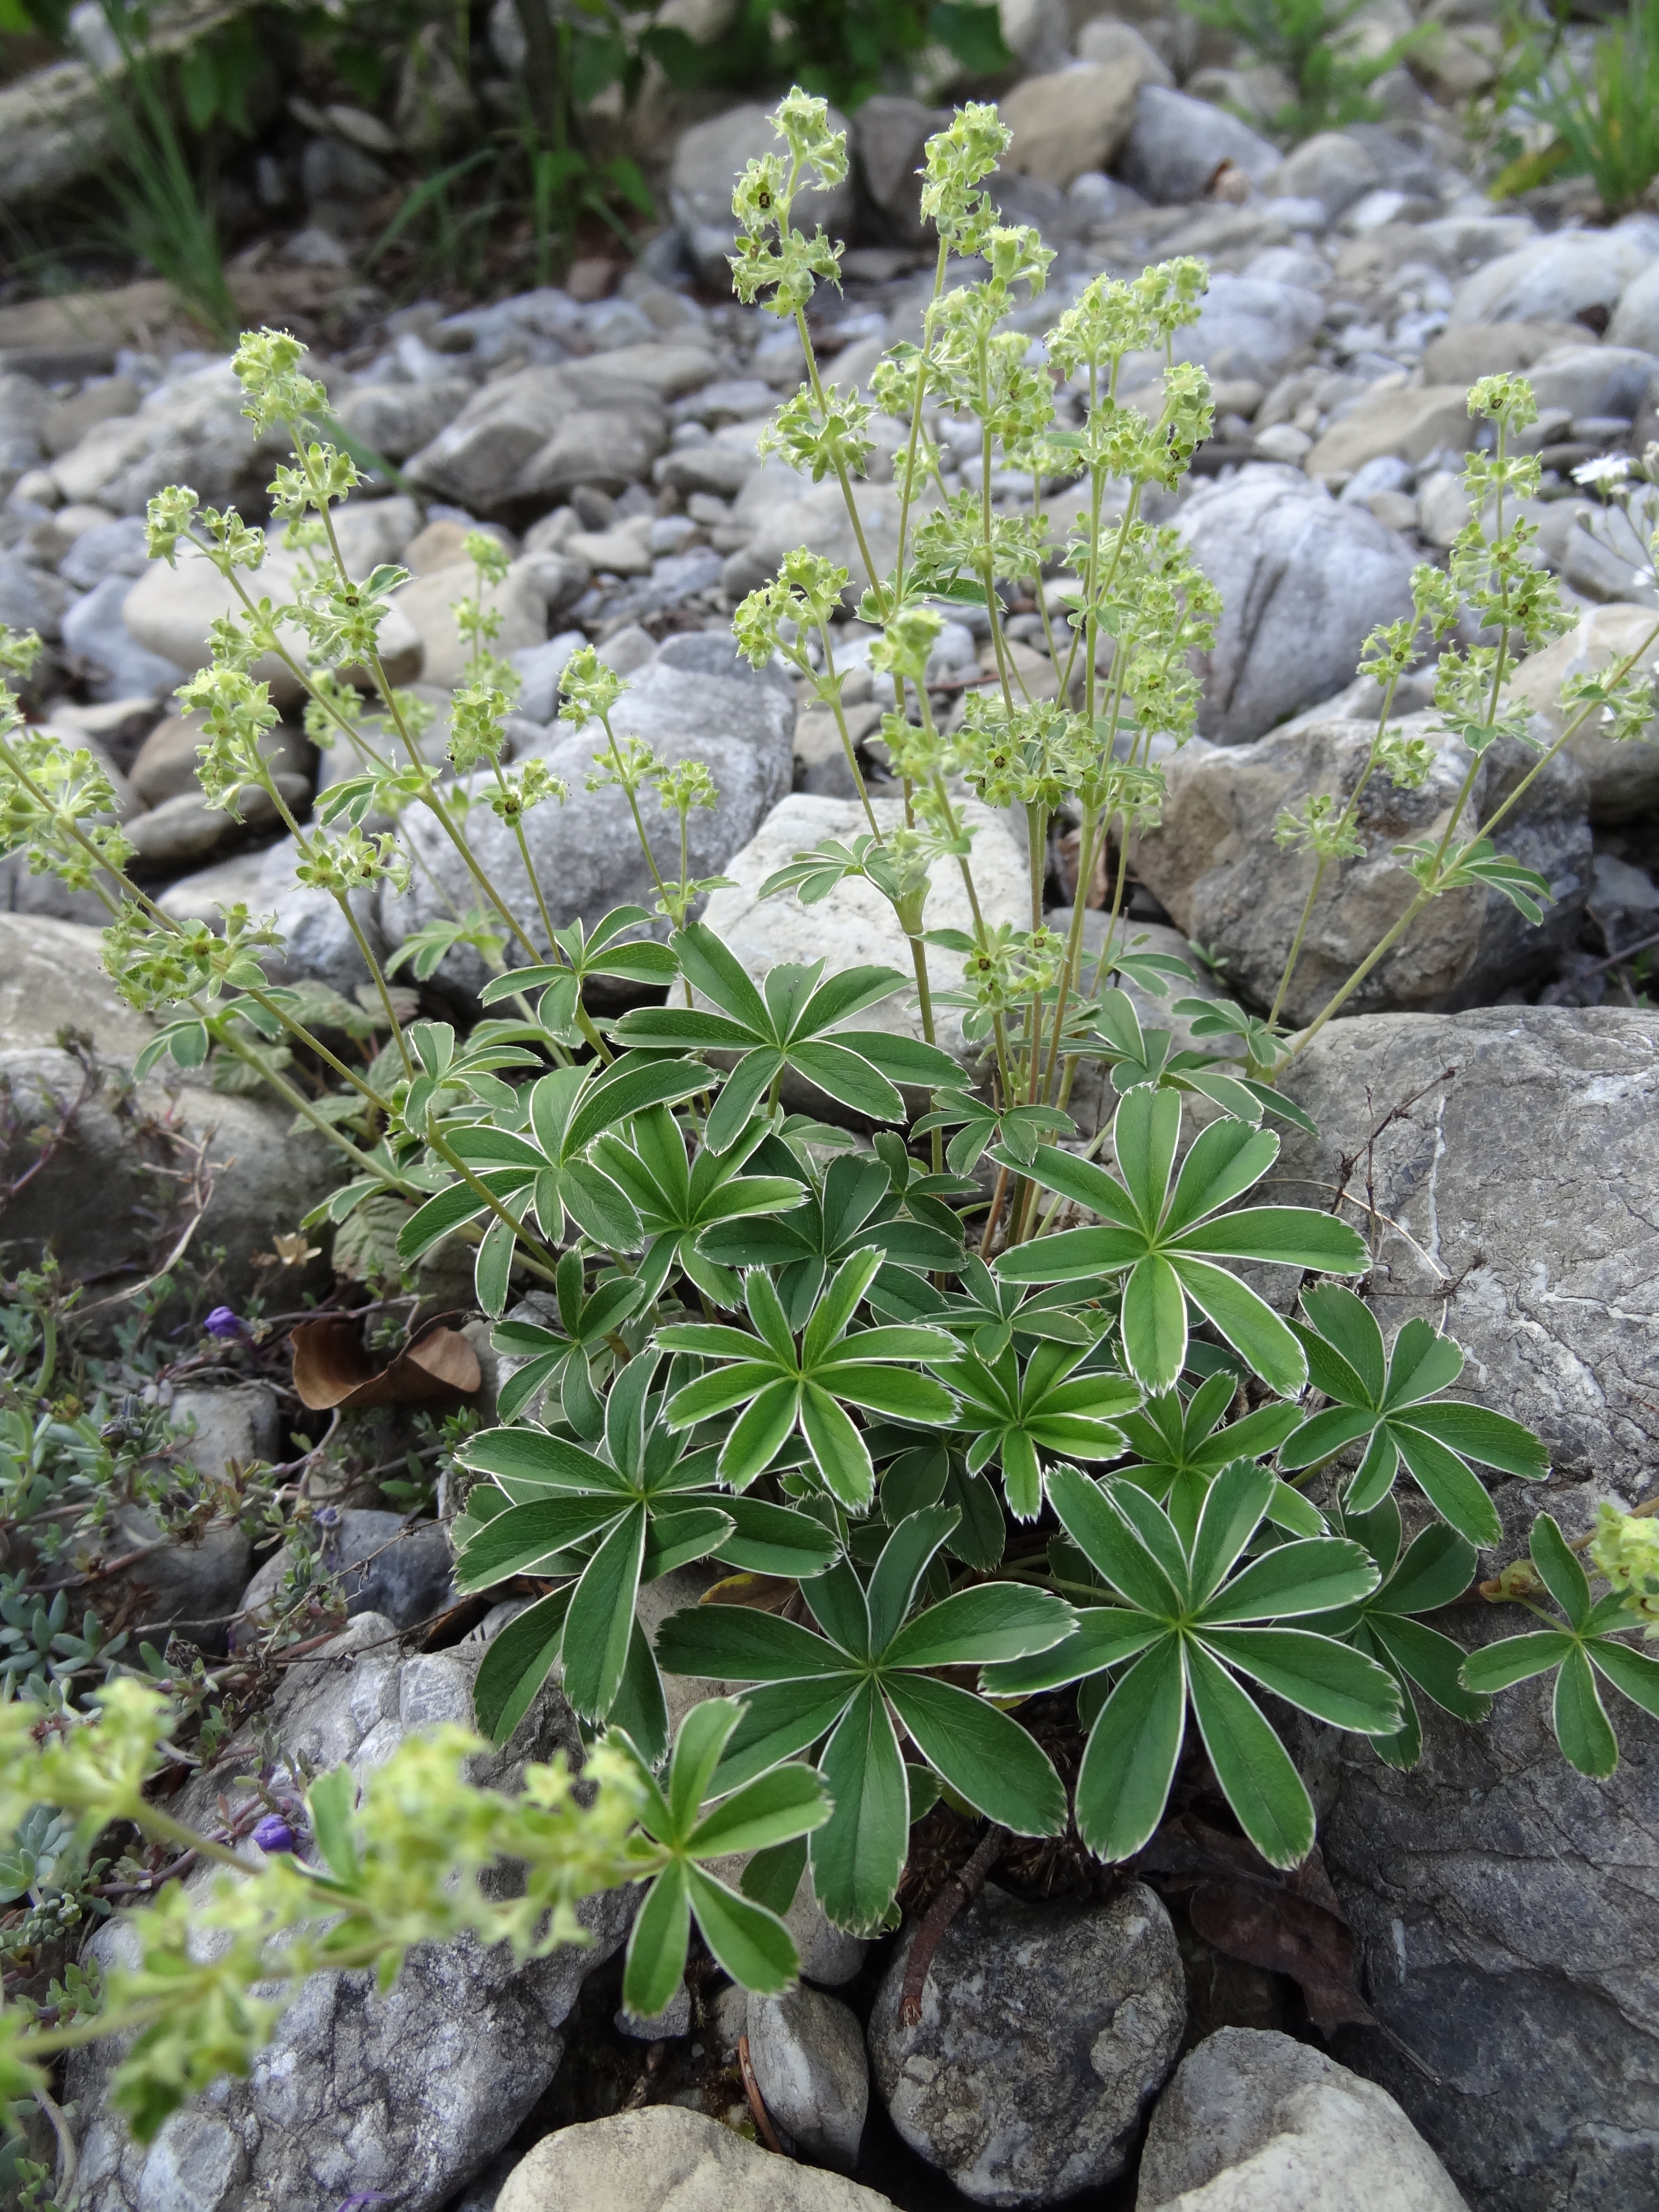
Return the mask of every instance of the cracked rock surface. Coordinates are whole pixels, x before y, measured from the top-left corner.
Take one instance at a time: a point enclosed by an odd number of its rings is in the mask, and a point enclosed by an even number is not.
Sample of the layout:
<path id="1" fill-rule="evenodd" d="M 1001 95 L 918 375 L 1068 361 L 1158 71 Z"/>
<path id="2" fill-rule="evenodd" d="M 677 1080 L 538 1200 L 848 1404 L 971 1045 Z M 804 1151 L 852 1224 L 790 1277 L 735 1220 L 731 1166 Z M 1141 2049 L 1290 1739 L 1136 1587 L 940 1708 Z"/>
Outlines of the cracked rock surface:
<path id="1" fill-rule="evenodd" d="M 1001 2207 L 1049 2206 L 1113 2179 L 1126 2168 L 1143 2106 L 1173 2066 L 1186 2021 L 1186 1985 L 1174 1930 L 1163 1903 L 1145 1885 L 1132 1883 L 1103 1905 L 1025 1904 L 989 1882 L 945 1932 L 928 1971 L 919 2025 L 904 2027 L 897 2014 L 914 1931 L 896 1950 L 867 2031 L 874 2080 L 901 2136 L 975 2203 Z"/>
<path id="2" fill-rule="evenodd" d="M 404 2212 L 435 2212 L 507 2142 L 552 2077 L 565 2049 L 559 2032 L 586 1978 L 623 1940 L 632 1911 L 629 1892 L 588 1899 L 580 1911 L 595 1941 L 516 1969 L 506 1949 L 484 1950 L 471 1942 L 417 1946 L 391 1991 L 376 1996 L 369 1974 L 316 1974 L 304 1984 L 246 2081 L 225 2079 L 172 2117 L 148 2148 L 137 2142 L 102 2098 L 118 2054 L 101 2045 L 76 2057 L 70 2087 L 84 2120 L 78 2212 L 314 2212 L 362 2192 L 381 2191 Z M 386 1759 L 409 1731 L 447 1721 L 471 1726 L 472 1670 L 483 1650 L 401 1657 L 391 1621 L 368 1612 L 354 1620 L 320 1664 L 291 1670 L 268 1714 L 284 1750 L 325 1769 L 344 1760 L 360 1778 Z M 506 1787 L 520 1765 L 560 1752 L 580 1765 L 580 1735 L 561 1696 L 547 1691 L 507 1750 L 483 1762 L 477 1780 Z M 219 1772 L 180 1793 L 181 1817 L 211 1823 Z M 88 1948 L 107 1963 L 127 1955 L 119 1923 L 111 1923 Z M 234 1745 L 222 1771 L 237 1772 Z M 218 1877 L 204 1869 L 198 1888 Z"/>
<path id="3" fill-rule="evenodd" d="M 1475 2212 L 1648 2212 L 1659 2199 L 1659 1970 L 1652 1939 L 1659 1899 L 1659 1724 L 1609 1692 L 1622 1754 L 1617 1772 L 1600 1783 L 1578 1775 L 1563 1761 L 1552 1734 L 1547 1680 L 1508 1691 L 1480 1728 L 1462 1727 L 1423 1700 L 1424 1759 L 1410 1774 L 1387 1768 L 1358 1737 L 1304 1729 L 1297 1754 L 1317 1802 L 1324 1861 L 1359 1942 L 1367 1997 L 1390 2033 L 1345 2030 L 1340 2056 L 1389 2089 L 1436 2148 Z M 1473 1643 L 1514 1631 L 1515 1621 L 1484 1607 L 1443 1614 L 1441 1622 Z"/>
<path id="4" fill-rule="evenodd" d="M 1291 1066 L 1284 1087 L 1320 1126 L 1317 1139 L 1291 1131 L 1274 1170 L 1274 1202 L 1331 1206 L 1347 1166 L 1345 1217 L 1380 1238 L 1370 1294 L 1386 1335 L 1416 1313 L 1439 1322 L 1438 1285 L 1456 1280 L 1446 1324 L 1468 1356 L 1457 1393 L 1503 1411 L 1540 1431 L 1554 1463 L 1547 1502 L 1573 1533 L 1594 1514 L 1588 1491 L 1577 1500 L 1561 1478 L 1638 1502 L 1659 1471 L 1659 1024 L 1650 1011 L 1493 1006 L 1455 1015 L 1372 1015 L 1333 1023 Z"/>

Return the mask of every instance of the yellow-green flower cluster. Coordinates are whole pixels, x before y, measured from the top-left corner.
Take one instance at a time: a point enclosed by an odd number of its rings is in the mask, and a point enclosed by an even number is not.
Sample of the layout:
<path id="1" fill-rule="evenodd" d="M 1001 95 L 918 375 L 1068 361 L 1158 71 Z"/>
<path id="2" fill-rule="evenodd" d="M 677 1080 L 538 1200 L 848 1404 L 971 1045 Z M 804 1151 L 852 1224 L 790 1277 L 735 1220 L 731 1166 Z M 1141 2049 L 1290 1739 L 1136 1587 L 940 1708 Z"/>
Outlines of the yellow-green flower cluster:
<path id="1" fill-rule="evenodd" d="M 1659 1640 L 1659 1519 L 1629 1514 L 1607 1500 L 1598 1504 L 1596 1529 L 1589 1549 L 1593 1562 L 1615 1590 L 1622 1594 L 1626 1609 L 1644 1622 L 1646 1639 Z"/>

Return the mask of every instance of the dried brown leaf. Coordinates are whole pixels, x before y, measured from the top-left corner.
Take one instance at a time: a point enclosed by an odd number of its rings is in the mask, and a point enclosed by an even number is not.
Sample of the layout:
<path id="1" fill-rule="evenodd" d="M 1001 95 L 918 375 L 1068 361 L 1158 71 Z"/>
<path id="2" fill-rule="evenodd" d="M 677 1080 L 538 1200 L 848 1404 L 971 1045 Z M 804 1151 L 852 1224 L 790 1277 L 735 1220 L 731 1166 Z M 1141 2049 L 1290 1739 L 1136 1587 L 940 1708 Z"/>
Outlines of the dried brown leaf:
<path id="1" fill-rule="evenodd" d="M 1195 1930 L 1218 1950 L 1253 1965 L 1291 1976 L 1300 1984 L 1311 2021 L 1326 2032 L 1343 2024 L 1376 2025 L 1376 2017 L 1357 1990 L 1355 1944 L 1316 1846 L 1301 1865 L 1286 1875 L 1272 1867 L 1245 1838 L 1215 1830 L 1190 1814 L 1168 1820 L 1136 1860 L 1136 1870 L 1152 1878 L 1163 1888 L 1187 1891 L 1189 1916 Z"/>
<path id="2" fill-rule="evenodd" d="M 474 1347 L 462 1334 L 439 1324 L 378 1371 L 363 1345 L 356 1322 L 349 1316 L 328 1316 L 296 1325 L 292 1334 L 294 1386 L 304 1406 L 313 1410 L 350 1409 L 392 1404 L 425 1403 L 478 1390 L 483 1373 Z"/>

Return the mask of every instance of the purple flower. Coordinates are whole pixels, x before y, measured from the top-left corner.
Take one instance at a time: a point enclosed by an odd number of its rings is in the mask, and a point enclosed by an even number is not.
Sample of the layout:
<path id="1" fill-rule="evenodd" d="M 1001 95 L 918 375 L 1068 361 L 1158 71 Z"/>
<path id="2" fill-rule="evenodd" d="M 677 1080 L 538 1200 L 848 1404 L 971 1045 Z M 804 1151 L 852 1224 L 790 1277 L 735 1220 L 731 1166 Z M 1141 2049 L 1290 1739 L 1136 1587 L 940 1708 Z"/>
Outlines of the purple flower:
<path id="1" fill-rule="evenodd" d="M 293 1851 L 295 1842 L 295 1834 L 288 1821 L 280 1814 L 270 1814 L 261 1819 L 252 1831 L 252 1839 L 263 1851 L 271 1854 Z"/>
<path id="2" fill-rule="evenodd" d="M 204 1327 L 208 1334 L 218 1340 L 237 1340 L 244 1338 L 247 1333 L 245 1322 L 230 1307 L 222 1305 L 213 1309 L 206 1317 Z"/>

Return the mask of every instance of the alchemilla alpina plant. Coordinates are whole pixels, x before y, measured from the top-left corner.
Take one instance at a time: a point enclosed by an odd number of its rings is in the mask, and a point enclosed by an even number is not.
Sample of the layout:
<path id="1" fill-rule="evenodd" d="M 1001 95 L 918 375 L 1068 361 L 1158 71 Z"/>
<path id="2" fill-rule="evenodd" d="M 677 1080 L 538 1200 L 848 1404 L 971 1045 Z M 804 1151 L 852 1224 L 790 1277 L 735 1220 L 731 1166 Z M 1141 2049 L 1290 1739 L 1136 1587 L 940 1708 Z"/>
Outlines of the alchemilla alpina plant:
<path id="1" fill-rule="evenodd" d="M 779 151 L 749 165 L 738 212 L 738 293 L 794 325 L 807 379 L 778 410 L 769 446 L 843 494 L 864 575 L 802 549 L 736 611 L 741 651 L 794 669 L 838 721 L 864 827 L 801 854 L 765 887 L 809 904 L 869 883 L 891 906 L 908 965 L 775 966 L 759 981 L 699 915 L 708 884 L 690 878 L 685 824 L 714 788 L 700 764 L 667 766 L 629 729 L 627 690 L 590 648 L 565 673 L 563 716 L 600 737 L 593 778 L 625 795 L 655 888 L 654 904 L 556 927 L 522 826 L 566 794 L 536 760 L 507 764 L 513 672 L 490 649 L 498 546 L 471 540 L 480 587 L 459 617 L 471 653 L 442 757 L 413 699 L 388 684 L 377 639 L 402 570 L 353 582 L 332 520 L 358 482 L 348 458 L 314 432 L 320 392 L 295 340 L 269 330 L 246 337 L 234 358 L 261 431 L 281 425 L 294 442 L 271 489 L 287 544 L 304 554 L 299 583 L 276 605 L 260 593 L 268 539 L 184 487 L 150 511 L 153 554 L 209 562 L 230 582 L 210 665 L 180 695 L 205 717 L 201 780 L 213 804 L 264 793 L 295 838 L 296 872 L 337 902 L 370 977 L 382 1044 L 366 1067 L 326 1047 L 329 994 L 268 981 L 273 926 L 238 907 L 221 932 L 162 911 L 128 873 L 109 793 L 94 764 L 7 714 L 0 728 L 0 817 L 9 847 L 106 899 L 111 975 L 160 1025 L 140 1072 L 169 1058 L 267 1085 L 341 1154 L 343 1179 L 313 1225 L 390 1206 L 410 1264 L 449 1238 L 473 1247 L 477 1300 L 518 1364 L 497 1423 L 465 1443 L 468 1489 L 452 1526 L 464 1588 L 531 1577 L 539 1593 L 491 1642 L 477 1678 L 480 1737 L 503 1743 L 554 1672 L 592 1743 L 591 1805 L 543 1768 L 507 1799 L 465 1779 L 478 1737 L 410 1746 L 357 1805 L 342 1772 L 251 1873 L 240 1860 L 195 1922 L 177 1889 L 143 1915 L 143 1961 L 49 2024 L 5 2014 L 0 2095 L 43 2082 L 70 2044 L 140 2028 L 118 2094 L 143 2133 L 270 2032 L 260 1985 L 348 1963 L 394 1971 L 408 1942 L 467 1929 L 522 1954 L 573 1938 L 574 1900 L 608 1882 L 651 1884 L 634 1928 L 625 1996 L 641 2015 L 666 2002 L 694 1923 L 741 1982 L 783 1988 L 797 1970 L 782 1915 L 803 1880 L 836 1924 L 868 1935 L 893 1923 L 910 1827 L 940 1792 L 1016 1833 L 1082 1841 L 1108 1862 L 1131 1858 L 1162 1819 L 1184 1747 L 1200 1744 L 1244 1833 L 1274 1866 L 1304 1858 L 1315 1839 L 1307 1791 L 1262 1703 L 1264 1692 L 1408 1765 L 1420 1751 L 1420 1699 L 1474 1723 L 1507 1683 L 1553 1668 L 1561 1750 L 1604 1774 L 1618 1755 L 1605 1697 L 1659 1713 L 1651 1522 L 1606 1509 L 1586 1552 L 1536 1522 L 1498 1593 L 1540 1619 L 1471 1658 L 1422 1617 L 1457 1601 L 1500 1529 L 1486 1477 L 1543 1480 L 1541 1446 L 1503 1412 L 1450 1396 L 1463 1355 L 1425 1320 L 1389 1340 L 1351 1285 L 1368 1250 L 1347 1221 L 1274 1200 L 1275 1121 L 1306 1122 L 1278 1077 L 1430 902 L 1457 888 L 1509 898 L 1535 920 L 1550 893 L 1495 834 L 1548 760 L 1593 716 L 1603 734 L 1630 736 L 1650 711 L 1641 651 L 1575 683 L 1563 731 L 1479 831 L 1466 817 L 1482 753 L 1500 736 L 1529 740 L 1504 685 L 1517 662 L 1566 626 L 1551 578 L 1528 559 L 1538 465 L 1511 441 L 1534 418 L 1523 379 L 1484 380 L 1470 408 L 1494 427 L 1466 469 L 1474 520 L 1363 664 L 1383 693 L 1374 744 L 1354 789 L 1318 795 L 1280 825 L 1316 859 L 1310 915 L 1374 777 L 1410 786 L 1426 775 L 1431 744 L 1392 722 L 1397 685 L 1437 649 L 1437 711 L 1467 770 L 1444 831 L 1399 863 L 1413 880 L 1401 917 L 1298 1036 L 1278 1024 L 1303 933 L 1267 1010 L 1181 994 L 1195 979 L 1128 931 L 1121 856 L 1103 943 L 1086 961 L 1080 903 L 1063 933 L 1043 921 L 1048 828 L 1062 803 L 1080 819 L 1079 881 L 1156 819 L 1164 743 L 1189 735 L 1219 609 L 1176 532 L 1152 518 L 1211 427 L 1204 372 L 1173 358 L 1206 285 L 1196 261 L 1090 283 L 1055 320 L 1039 360 L 1011 314 L 1043 288 L 1051 258 L 1035 229 L 1002 222 L 983 189 L 1009 134 L 988 106 L 965 107 L 927 147 L 923 205 L 939 234 L 921 344 L 893 348 L 869 398 L 825 385 L 806 320 L 816 287 L 838 280 L 839 246 L 793 222 L 801 190 L 846 173 L 823 102 L 794 92 L 777 113 Z M 87 1712 L 46 1692 L 0 1709 L 0 1773 L 9 1822 L 60 1808 L 89 1842 L 112 1818 L 184 1839 L 145 1795 L 171 1717 L 120 1679 Z M 424 811 L 468 872 L 471 904 L 428 927 L 398 956 L 418 984 L 459 946 L 483 959 L 486 1017 L 414 1022 L 354 917 L 364 886 L 407 880 L 403 821 Z M 307 730 L 344 758 L 310 822 L 291 813 L 262 756 L 272 653 L 305 690 Z M 1026 811 L 1032 855 L 1029 927 L 987 920 L 965 797 Z M 871 803 L 850 738 L 838 617 L 856 599 L 902 812 Z M 926 677 L 951 609 L 971 607 L 989 628 L 994 675 L 954 727 L 936 721 Z M 898 512 L 896 558 L 884 572 L 864 536 L 856 492 L 886 416 Z M 1004 628 L 1014 592 L 1029 594 L 1048 624 L 1054 697 L 1032 697 Z M 1073 1791 L 1026 1724 L 1034 1699 L 1072 1698 L 1085 1747 Z M 640 1593 L 696 1561 L 729 1571 L 652 1639 Z M 489 808 L 514 835 L 529 900 L 494 882 L 467 835 Z M 936 441 L 942 419 L 977 426 L 977 487 L 951 490 Z M 748 1686 L 695 1708 L 672 1741 L 664 1672 Z M 1069 1112 L 1085 1063 L 1099 1063 L 1115 1100 L 1086 1139 Z M 946 1052 L 925 948 L 961 960 Z M 586 987 L 602 975 L 663 1001 L 603 1019 Z M 1196 1042 L 1144 1027 L 1125 989 L 1170 999 Z M 960 878 L 971 926 L 933 927 L 930 896 Z M 1162 385 L 1119 388 L 1131 356 L 1162 354 Z M 319 1099 L 291 1080 L 292 1054 L 333 1073 Z M 499 1861 L 528 1870 L 505 1904 L 482 1876 Z M 754 1852 L 739 1890 L 708 1871 L 709 1860 Z M 230 1948 L 203 1962 L 191 1924 L 228 1931 Z M 507 1314 L 517 1290 L 544 1286 L 539 1317 Z M 999 504 L 993 486 L 1021 478 L 1029 501 Z"/>

